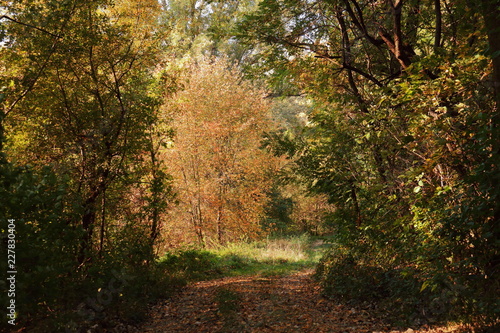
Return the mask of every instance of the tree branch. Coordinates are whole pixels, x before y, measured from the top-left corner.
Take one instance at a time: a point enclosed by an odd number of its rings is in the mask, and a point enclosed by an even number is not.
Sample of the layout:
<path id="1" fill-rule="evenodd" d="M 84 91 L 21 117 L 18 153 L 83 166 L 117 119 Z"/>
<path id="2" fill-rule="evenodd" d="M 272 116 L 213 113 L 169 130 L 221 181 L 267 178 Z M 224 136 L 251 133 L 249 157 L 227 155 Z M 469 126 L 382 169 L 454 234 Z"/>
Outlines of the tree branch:
<path id="1" fill-rule="evenodd" d="M 357 68 L 346 63 L 344 63 L 342 68 L 355 72 L 363 76 L 371 81 L 380 87 L 384 87 L 385 85 L 373 76 Z"/>
<path id="2" fill-rule="evenodd" d="M 61 36 L 50 32 L 42 28 L 29 24 L 22 22 L 19 21 L 6 15 L 2 15 L 0 18 L 0 20 L 5 19 L 9 20 L 17 24 L 18 24 L 31 28 L 35 29 L 42 32 L 50 35 L 56 38 L 61 38 Z"/>
<path id="3" fill-rule="evenodd" d="M 20 22 L 6 15 L 2 15 L 0 19 L 7 19 L 15 23 L 29 27 L 40 31 L 48 34 L 54 37 L 54 39 L 48 54 L 44 60 L 38 71 L 33 79 L 29 84 L 27 88 L 13 101 L 10 106 L 5 109 L 4 116 L 6 117 L 16 106 L 34 87 L 36 83 L 43 73 L 45 69 L 48 65 L 50 59 L 55 52 L 57 45 L 59 41 L 63 36 L 59 34 L 56 35 L 45 30 L 32 25 Z M 60 31 L 64 31 L 65 28 L 75 10 L 76 4 L 74 4 L 68 15 L 62 24 Z"/>
<path id="4" fill-rule="evenodd" d="M 369 34 L 368 30 L 364 22 L 364 17 L 363 19 L 362 11 L 359 5 L 355 0 L 351 0 L 356 8 L 357 15 L 353 10 L 348 0 L 343 0 L 346 10 L 354 24 L 363 34 L 364 37 L 371 43 L 376 46 L 379 46 L 385 43 L 383 40 L 375 38 Z"/>

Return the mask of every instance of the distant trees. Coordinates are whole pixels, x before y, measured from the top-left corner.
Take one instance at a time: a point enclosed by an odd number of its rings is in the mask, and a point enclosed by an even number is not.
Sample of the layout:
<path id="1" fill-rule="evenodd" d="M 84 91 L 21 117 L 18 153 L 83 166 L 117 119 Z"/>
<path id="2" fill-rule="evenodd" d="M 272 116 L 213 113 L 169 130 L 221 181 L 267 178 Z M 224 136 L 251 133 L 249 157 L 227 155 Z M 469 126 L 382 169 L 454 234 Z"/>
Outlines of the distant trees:
<path id="1" fill-rule="evenodd" d="M 171 216 L 172 224 L 190 220 L 191 228 L 200 244 L 215 243 L 221 244 L 229 241 L 254 238 L 260 231 L 260 224 L 274 162 L 271 155 L 260 149 L 261 138 L 264 132 L 270 129 L 269 106 L 262 91 L 243 79 L 241 73 L 224 59 L 204 59 L 191 66 L 183 80 L 184 89 L 180 91 L 163 107 L 172 118 L 172 124 L 175 135 L 172 148 L 165 151 L 164 158 L 171 162 L 172 170 L 179 193 L 180 212 Z"/>
<path id="2" fill-rule="evenodd" d="M 255 1 L 249 0 L 212 0 L 208 1 L 202 0 L 160 0 L 162 11 L 161 20 L 169 31 L 166 43 L 170 46 L 165 55 L 169 60 L 188 63 L 192 59 L 200 56 L 227 57 L 236 62 L 240 63 L 252 52 L 253 48 L 241 45 L 234 37 L 234 31 L 236 26 L 242 19 L 244 15 L 249 13 L 257 7 Z"/>

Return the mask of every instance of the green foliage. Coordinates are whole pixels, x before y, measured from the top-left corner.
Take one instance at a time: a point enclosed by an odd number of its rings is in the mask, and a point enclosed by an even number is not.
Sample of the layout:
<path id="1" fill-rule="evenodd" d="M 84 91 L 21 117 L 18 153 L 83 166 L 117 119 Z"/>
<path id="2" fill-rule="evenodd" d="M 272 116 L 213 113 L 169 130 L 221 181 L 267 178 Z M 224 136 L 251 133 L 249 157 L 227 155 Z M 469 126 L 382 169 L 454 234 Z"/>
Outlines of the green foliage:
<path id="1" fill-rule="evenodd" d="M 393 325 L 404 326 L 426 323 L 431 324 L 445 320 L 457 320 L 456 304 L 457 300 L 457 294 L 448 289 L 443 288 L 444 284 L 448 285 L 445 280 L 433 281 L 440 284 L 431 286 L 430 280 L 423 281 L 423 272 L 411 266 L 403 267 L 384 264 L 377 254 L 367 252 L 359 253 L 355 250 L 340 247 L 336 247 L 323 258 L 318 266 L 315 276 L 322 284 L 327 295 L 340 299 L 344 302 L 367 305 L 374 305 L 374 313 L 381 315 L 388 314 Z"/>
<path id="2" fill-rule="evenodd" d="M 138 320 L 145 312 L 148 301 L 161 296 L 178 284 L 154 265 L 154 234 L 159 228 L 158 215 L 165 210 L 165 201 L 171 197 L 169 178 L 158 163 L 144 161 L 144 156 L 153 155 L 156 143 L 150 130 L 157 120 L 155 114 L 162 97 L 162 90 L 158 89 L 153 71 L 158 55 L 157 25 L 148 23 L 155 14 L 155 3 L 142 1 L 140 9 L 135 8 L 132 1 L 77 1 L 11 2 L 2 7 L 8 18 L 2 17 L 2 47 L 0 51 L 0 99 L 2 112 L 0 116 L 0 212 L 2 240 L 7 240 L 6 225 L 9 218 L 16 221 L 16 262 L 18 269 L 16 299 L 18 312 L 17 323 L 35 332 L 61 331 L 66 328 L 74 331 L 105 323 L 110 316 L 127 320 Z M 146 217 L 139 218 L 129 206 L 135 203 Z M 0 287 L 5 292 L 5 278 Z M 2 291 L 2 305 L 6 294 Z"/>
<path id="3" fill-rule="evenodd" d="M 241 19 L 255 7 L 255 1 L 217 1 L 159 0 L 163 10 L 161 20 L 170 32 L 167 38 L 168 48 L 168 54 L 172 61 L 174 67 L 178 64 L 181 68 L 185 62 L 205 56 L 219 57 L 226 56 L 232 61 L 243 62 L 249 52 L 249 48 L 235 42 L 233 35 L 235 26 Z"/>
<path id="4" fill-rule="evenodd" d="M 158 261 L 158 266 L 165 271 L 167 275 L 186 281 L 196 281 L 224 276 L 261 274 L 265 276 L 281 275 L 307 267 L 312 267 L 316 265 L 324 250 L 312 244 L 319 241 L 304 235 L 299 237 L 291 236 L 284 238 L 269 239 L 265 241 L 247 243 L 243 242 L 233 243 L 210 250 L 189 249 L 168 253 Z"/>
<path id="5" fill-rule="evenodd" d="M 81 229 L 67 224 L 71 217 L 68 213 L 68 207 L 64 181 L 58 178 L 47 168 L 38 174 L 28 168 L 15 167 L 2 159 L 0 163 L 0 196 L 2 200 L 2 208 L 0 214 L 2 237 L 2 244 L 7 244 L 7 228 L 8 220 L 14 220 L 16 241 L 15 248 L 16 269 L 23 274 L 18 274 L 16 278 L 16 301 L 18 312 L 18 320 L 25 322 L 41 316 L 48 316 L 51 311 L 64 309 L 67 303 L 71 303 L 71 299 L 61 299 L 61 295 L 73 289 L 78 282 L 78 274 L 70 274 L 77 270 L 77 264 L 74 260 L 78 247 L 77 239 L 82 235 Z M 2 304 L 6 304 L 7 291 L 8 287 L 4 278 L 0 284 L 2 291 Z M 5 260 L 1 265 L 4 272 L 8 271 Z M 6 257 L 7 245 L 1 248 Z"/>
<path id="6" fill-rule="evenodd" d="M 388 12 L 385 5 L 362 6 L 358 1 L 282 1 L 261 1 L 258 11 L 247 17 L 241 25 L 241 38 L 265 45 L 264 59 L 251 70 L 263 69 L 271 84 L 286 79 L 314 101 L 306 126 L 292 138 L 287 130 L 269 136 L 268 143 L 274 152 L 290 157 L 297 180 L 312 192 L 325 194 L 335 207 L 325 221 L 334 231 L 334 241 L 340 248 L 328 255 L 320 269 L 326 291 L 336 294 L 371 300 L 381 298 L 392 308 L 412 316 L 410 309 L 435 300 L 450 304 L 441 318 L 481 325 L 498 321 L 499 269 L 499 165 L 498 100 L 490 81 L 498 81 L 498 68 L 492 67 L 483 50 L 495 47 L 493 32 L 483 33 L 480 13 L 467 2 L 458 3 L 452 10 L 443 10 L 436 1 L 433 6 L 406 2 Z M 494 15 L 486 13 L 483 18 L 487 21 Z M 467 14 L 470 20 L 455 20 Z"/>
<path id="7" fill-rule="evenodd" d="M 269 200 L 264 210 L 265 217 L 261 223 L 263 227 L 264 231 L 279 234 L 285 234 L 289 231 L 292 226 L 292 222 L 291 215 L 293 207 L 293 200 L 290 198 L 286 198 L 281 194 L 277 188 L 273 188 L 268 194 Z"/>
<path id="8" fill-rule="evenodd" d="M 308 155 L 298 162 L 300 172 L 309 178 L 312 190 L 327 193 L 339 207 L 328 219 L 336 233 L 336 242 L 347 249 L 347 253 L 355 257 L 345 258 L 343 252 L 331 254 L 327 259 L 332 265 L 323 267 L 325 288 L 336 294 L 347 282 L 346 296 L 380 298 L 390 290 L 387 308 L 400 309 L 394 302 L 403 299 L 409 302 L 398 315 L 413 316 L 411 309 L 419 304 L 449 304 L 437 318 L 489 325 L 497 319 L 499 280 L 495 277 L 498 270 L 498 214 L 498 188 L 497 155 L 490 154 L 496 134 L 485 122 L 494 115 L 483 111 L 489 108 L 491 100 L 482 98 L 486 93 L 480 81 L 480 56 L 471 56 L 455 61 L 440 59 L 442 76 L 431 81 L 421 78 L 421 69 L 436 59 L 425 59 L 413 66 L 410 78 L 398 80 L 391 88 L 400 94 L 398 98 L 391 98 L 388 109 L 382 109 L 388 99 L 382 98 L 377 110 L 367 117 L 362 117 L 363 137 L 358 140 L 360 128 L 352 127 L 342 136 L 348 140 L 343 142 L 336 132 L 331 133 L 332 122 L 318 123 L 318 134 L 328 138 L 337 135 L 327 146 L 317 141 L 306 151 Z M 410 267 L 412 280 L 400 280 L 397 273 L 400 267 Z M 390 110 L 395 103 L 400 102 L 401 113 Z M 442 106 L 436 103 L 436 93 L 443 102 L 449 104 Z M 422 310 L 428 314 L 436 311 L 431 308 Z M 400 137 L 393 142 L 397 129 Z M 326 127 L 328 136 L 321 133 Z M 381 288 L 370 289 L 371 284 Z M 400 296 L 399 291 L 410 292 Z M 352 265 L 350 272 L 346 265 Z"/>
<path id="9" fill-rule="evenodd" d="M 123 229 L 115 249 L 107 251 L 91 265 L 81 266 L 77 260 L 79 245 L 83 232 L 80 227 L 69 224 L 75 211 L 64 180 L 57 177 L 48 168 L 39 174 L 28 168 L 15 167 L 3 160 L 0 166 L 0 196 L 2 200 L 2 209 L 0 213 L 3 244 L 7 244 L 7 220 L 15 219 L 16 249 L 16 266 L 19 273 L 16 277 L 16 303 L 18 325 L 32 325 L 36 322 L 33 332 L 56 331 L 67 328 L 76 328 L 81 329 L 116 318 L 127 321 L 139 321 L 146 312 L 148 302 L 157 298 L 162 297 L 185 282 L 165 273 L 161 266 L 147 265 L 145 261 L 153 258 L 149 242 L 143 242 L 148 237 L 144 230 Z M 7 286 L 4 278 L 0 284 L 2 295 L 2 304 L 6 304 Z M 5 260 L 1 265 L 4 272 L 8 271 Z"/>

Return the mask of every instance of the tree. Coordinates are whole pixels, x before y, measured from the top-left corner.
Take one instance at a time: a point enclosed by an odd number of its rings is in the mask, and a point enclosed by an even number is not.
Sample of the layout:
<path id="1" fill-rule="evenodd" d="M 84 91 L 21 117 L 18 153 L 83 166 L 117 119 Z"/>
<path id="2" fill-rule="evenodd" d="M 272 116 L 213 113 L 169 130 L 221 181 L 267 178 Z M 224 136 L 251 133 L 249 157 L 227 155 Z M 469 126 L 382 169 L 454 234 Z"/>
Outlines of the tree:
<path id="1" fill-rule="evenodd" d="M 171 62 L 170 67 L 181 66 L 200 56 L 209 56 L 218 57 L 225 56 L 238 63 L 242 64 L 255 48 L 241 46 L 234 37 L 236 24 L 241 21 L 244 15 L 251 12 L 256 6 L 256 2 L 251 0 L 212 1 L 198 0 L 161 0 L 160 2 L 162 9 L 161 21 L 165 24 L 170 32 L 166 40 L 169 48 L 165 55 Z"/>
<path id="2" fill-rule="evenodd" d="M 171 160 L 174 166 L 182 209 L 188 212 L 190 223 L 199 243 L 204 245 L 208 242 L 224 243 L 242 238 L 253 238 L 260 232 L 260 222 L 266 197 L 265 192 L 269 183 L 269 174 L 272 170 L 273 160 L 269 154 L 259 149 L 262 133 L 269 129 L 270 123 L 268 116 L 269 106 L 263 98 L 263 93 L 241 78 L 241 74 L 224 59 L 204 60 L 191 67 L 185 79 L 185 88 L 177 93 L 172 103 L 167 103 L 165 111 L 171 114 L 173 127 L 176 133 L 173 148 L 165 151 L 165 158 Z"/>
<path id="3" fill-rule="evenodd" d="M 69 1 L 62 3 L 50 2 L 43 4 L 10 4 L 8 11 L 14 20 L 7 25 L 8 43 L 3 50 L 3 58 L 13 68 L 11 77 L 4 77 L 6 81 L 10 80 L 8 98 L 4 101 L 7 133 L 10 139 L 9 156 L 18 163 L 31 163 L 35 165 L 52 164 L 59 174 L 70 174 L 73 200 L 81 200 L 81 224 L 86 233 L 82 243 L 80 262 L 88 255 L 97 225 L 97 215 L 101 213 L 103 231 L 106 211 L 103 203 L 109 189 L 120 180 L 130 167 L 134 157 L 139 154 L 146 139 L 145 127 L 154 122 L 154 111 L 160 100 L 148 90 L 152 83 L 150 78 L 156 59 L 158 43 L 151 18 L 158 14 L 158 5 L 152 1 L 147 4 L 142 2 L 140 7 L 133 1 L 113 2 L 104 0 L 87 2 Z M 32 29 L 41 25 L 44 29 Z M 18 73 L 24 74 L 20 80 Z"/>
<path id="4" fill-rule="evenodd" d="M 119 291 L 128 297 L 107 297 L 108 311 L 119 312 L 133 304 L 136 314 L 138 294 L 145 305 L 155 285 L 151 283 L 151 274 L 155 273 L 154 250 L 162 225 L 161 216 L 171 198 L 165 164 L 157 159 L 158 147 L 163 139 L 157 112 L 163 100 L 159 55 L 164 37 L 158 22 L 159 6 L 156 1 L 101 0 L 91 1 L 68 0 L 64 1 L 2 1 L 0 29 L 0 101 L 1 105 L 0 126 L 0 201 L 2 222 L 12 218 L 18 222 L 19 242 L 18 266 L 26 273 L 19 277 L 18 292 L 19 325 L 29 324 L 39 331 L 61 331 L 72 326 L 67 321 L 74 320 L 83 330 L 93 325 L 101 308 L 87 311 L 88 301 L 96 298 L 96 290 L 103 290 L 105 281 L 113 281 L 130 271 L 142 278 L 133 285 L 122 286 Z"/>
<path id="5" fill-rule="evenodd" d="M 240 27 L 240 38 L 249 42 L 260 42 L 267 56 L 260 65 L 272 82 L 286 80 L 311 97 L 315 103 L 309 124 L 292 144 L 286 137 L 275 136 L 276 149 L 294 156 L 297 172 L 312 192 L 325 193 L 337 207 L 332 221 L 337 228 L 337 241 L 350 250 L 350 255 L 361 265 L 380 265 L 384 267 L 418 266 L 417 279 L 427 279 L 424 289 L 429 286 L 457 298 L 457 312 L 483 315 L 494 322 L 499 303 L 483 290 L 487 284 L 498 296 L 498 280 L 492 277 L 498 270 L 498 224 L 496 220 L 499 204 L 492 199 L 498 195 L 497 149 L 498 145 L 496 98 L 495 91 L 497 57 L 493 56 L 492 67 L 483 55 L 484 49 L 497 50 L 493 18 L 497 16 L 497 1 L 484 1 L 482 7 L 472 7 L 467 1 L 452 5 L 448 2 L 392 1 L 366 3 L 354 0 L 310 1 L 266 0 L 260 3 L 258 11 L 247 17 Z M 342 267 L 331 265 L 324 278 L 330 278 Z M 339 258 L 332 254 L 329 265 Z"/>

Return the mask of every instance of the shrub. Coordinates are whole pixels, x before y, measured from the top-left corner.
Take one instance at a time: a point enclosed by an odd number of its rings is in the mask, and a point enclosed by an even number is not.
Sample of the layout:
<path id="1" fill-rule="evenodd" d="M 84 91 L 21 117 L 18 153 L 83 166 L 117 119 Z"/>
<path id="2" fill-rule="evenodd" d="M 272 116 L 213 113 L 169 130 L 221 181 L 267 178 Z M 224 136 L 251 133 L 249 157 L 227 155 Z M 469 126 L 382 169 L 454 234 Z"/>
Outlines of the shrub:
<path id="1" fill-rule="evenodd" d="M 189 250 L 184 250 L 173 253 L 168 253 L 160 260 L 159 265 L 161 267 L 172 274 L 179 276 L 188 281 L 207 279 L 208 278 L 222 275 L 222 270 L 218 256 L 206 250 L 188 249 Z"/>
<path id="2" fill-rule="evenodd" d="M 452 313 L 453 297 L 452 293 L 435 288 L 421 288 L 425 285 L 422 279 L 422 273 L 413 267 L 396 267 L 377 263 L 377 258 L 368 252 L 362 256 L 345 248 L 335 248 L 323 258 L 317 268 L 315 276 L 321 283 L 326 294 L 346 302 L 368 305 L 372 304 L 377 306 L 373 307 L 385 313 L 389 313 L 394 325 L 409 325 L 435 322 L 451 318 Z"/>

